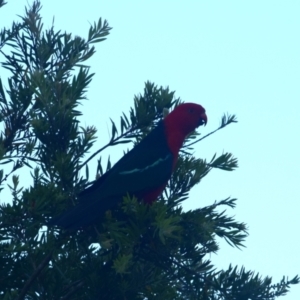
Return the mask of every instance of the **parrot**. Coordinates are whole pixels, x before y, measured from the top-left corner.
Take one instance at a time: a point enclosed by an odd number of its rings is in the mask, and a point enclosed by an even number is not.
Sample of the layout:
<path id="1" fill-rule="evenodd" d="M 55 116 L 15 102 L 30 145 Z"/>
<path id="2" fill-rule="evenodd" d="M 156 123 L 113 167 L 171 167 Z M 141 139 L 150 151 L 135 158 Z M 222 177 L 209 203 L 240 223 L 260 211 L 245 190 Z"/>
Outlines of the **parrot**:
<path id="1" fill-rule="evenodd" d="M 67 230 L 72 230 L 81 228 L 92 225 L 96 222 L 104 215 L 106 211 L 114 209 L 122 200 L 126 195 L 134 196 L 140 201 L 150 204 L 158 198 L 166 186 L 175 168 L 180 149 L 184 142 L 185 138 L 199 126 L 207 124 L 207 117 L 205 109 L 201 105 L 194 103 L 181 103 L 163 119 L 159 121 L 156 127 L 132 149 L 128 152 L 110 169 L 100 177 L 89 187 L 85 189 L 78 194 L 78 204 L 58 217 L 51 220 L 48 224 L 59 226 Z"/>

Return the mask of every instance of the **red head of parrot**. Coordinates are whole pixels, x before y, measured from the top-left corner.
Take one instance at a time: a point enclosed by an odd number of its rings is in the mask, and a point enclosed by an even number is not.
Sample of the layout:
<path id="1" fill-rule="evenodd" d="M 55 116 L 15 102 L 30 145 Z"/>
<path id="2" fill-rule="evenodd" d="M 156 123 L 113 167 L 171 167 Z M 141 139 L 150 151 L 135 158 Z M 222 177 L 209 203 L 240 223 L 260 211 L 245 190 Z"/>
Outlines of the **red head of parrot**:
<path id="1" fill-rule="evenodd" d="M 199 126 L 207 124 L 207 117 L 204 109 L 201 105 L 193 103 L 185 103 L 176 107 L 171 113 L 166 116 L 164 120 L 165 126 L 166 136 L 170 149 L 175 157 L 177 158 L 180 149 L 186 137 L 192 132 Z"/>

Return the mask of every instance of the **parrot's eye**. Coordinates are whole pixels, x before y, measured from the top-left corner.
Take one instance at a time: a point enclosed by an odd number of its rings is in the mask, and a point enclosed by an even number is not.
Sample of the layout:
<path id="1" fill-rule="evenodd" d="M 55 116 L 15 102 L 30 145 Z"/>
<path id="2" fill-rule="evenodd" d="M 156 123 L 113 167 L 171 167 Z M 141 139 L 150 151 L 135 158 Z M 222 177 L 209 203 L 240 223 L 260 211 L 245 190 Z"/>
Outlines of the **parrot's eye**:
<path id="1" fill-rule="evenodd" d="M 188 112 L 192 114 L 195 112 L 193 108 L 189 108 Z"/>

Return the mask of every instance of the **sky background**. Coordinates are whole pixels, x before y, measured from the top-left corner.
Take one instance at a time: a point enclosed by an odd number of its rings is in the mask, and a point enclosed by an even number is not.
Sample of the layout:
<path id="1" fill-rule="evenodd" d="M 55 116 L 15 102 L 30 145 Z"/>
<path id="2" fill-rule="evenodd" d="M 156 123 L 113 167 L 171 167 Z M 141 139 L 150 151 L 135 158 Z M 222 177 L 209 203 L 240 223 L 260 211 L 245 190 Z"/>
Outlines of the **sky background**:
<path id="1" fill-rule="evenodd" d="M 144 82 L 148 80 L 176 91 L 176 96 L 187 102 L 195 102 L 205 106 L 208 117 L 208 126 L 199 128 L 202 134 L 207 134 L 218 126 L 223 113 L 236 114 L 239 122 L 231 125 L 196 145 L 195 157 L 210 159 L 214 153 L 231 152 L 239 161 L 239 168 L 233 172 L 214 170 L 191 192 L 190 197 L 183 205 L 186 210 L 208 205 L 229 196 L 238 198 L 236 209 L 227 211 L 239 221 L 247 223 L 250 234 L 245 243 L 246 248 L 238 250 L 220 241 L 221 250 L 210 258 L 217 267 L 227 269 L 230 263 L 273 277 L 275 284 L 285 275 L 291 278 L 300 273 L 300 239 L 299 234 L 300 220 L 299 216 L 300 206 L 300 143 L 299 139 L 300 121 L 300 41 L 299 37 L 300 21 L 300 1 L 279 0 L 249 1 L 97 1 L 90 0 L 80 1 L 42 0 L 45 29 L 50 28 L 54 16 L 56 28 L 86 38 L 91 23 L 100 18 L 106 19 L 113 28 L 107 40 L 97 45 L 97 52 L 89 63 L 96 74 L 87 93 L 88 100 L 82 105 L 83 124 L 97 126 L 99 138 L 95 150 L 109 140 L 110 124 L 109 117 L 117 121 L 122 112 L 127 113 L 133 104 L 133 96 L 143 92 Z M 22 14 L 27 1 L 19 0 L 7 0 L 8 4 L 0 10 L 0 26 L 8 26 Z M 293 286 L 290 293 L 282 299 L 289 300 L 300 299 L 300 286 Z M 122 154 L 120 148 L 103 154 L 110 155 L 112 162 L 116 162 Z"/>

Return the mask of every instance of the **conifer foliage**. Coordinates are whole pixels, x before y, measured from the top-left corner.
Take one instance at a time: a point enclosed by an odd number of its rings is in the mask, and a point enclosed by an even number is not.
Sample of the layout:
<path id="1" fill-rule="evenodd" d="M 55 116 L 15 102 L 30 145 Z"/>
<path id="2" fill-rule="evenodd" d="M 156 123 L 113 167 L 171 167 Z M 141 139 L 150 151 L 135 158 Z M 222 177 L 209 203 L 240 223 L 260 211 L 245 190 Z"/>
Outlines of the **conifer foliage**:
<path id="1" fill-rule="evenodd" d="M 134 104 L 127 114 L 123 113 L 118 122 L 111 120 L 111 138 L 102 148 L 88 154 L 96 140 L 96 126 L 82 126 L 79 120 L 81 113 L 78 107 L 86 98 L 87 88 L 93 77 L 86 62 L 95 52 L 94 45 L 105 40 L 111 29 L 107 21 L 100 19 L 90 27 L 86 39 L 60 31 L 55 31 L 54 25 L 44 31 L 40 1 L 34 1 L 22 17 L 9 28 L 3 28 L 0 33 L 0 49 L 2 69 L 9 73 L 7 81 L 0 77 L 0 118 L 1 124 L 0 147 L 0 179 L 1 187 L 0 226 L 0 299 L 207 299 L 211 300 L 260 299 L 273 299 L 286 293 L 291 285 L 299 282 L 298 275 L 291 280 L 283 278 L 281 282 L 273 285 L 270 277 L 263 278 L 254 272 L 231 266 L 226 270 L 218 270 L 210 260 L 210 254 L 219 251 L 217 238 L 225 239 L 232 247 L 242 247 L 247 234 L 246 225 L 227 215 L 226 208 L 235 208 L 236 199 L 228 198 L 191 211 L 182 211 L 181 204 L 188 196 L 190 190 L 215 168 L 231 171 L 237 167 L 237 160 L 229 153 L 213 155 L 210 162 L 191 155 L 194 143 L 202 140 L 196 132 L 189 136 L 181 153 L 176 170 L 163 194 L 153 205 L 148 206 L 133 198 L 125 197 L 123 202 L 116 210 L 107 212 L 104 219 L 94 226 L 75 231 L 46 226 L 48 222 L 65 210 L 77 204 L 76 194 L 87 186 L 95 177 L 89 174 L 89 164 L 97 164 L 97 176 L 101 176 L 105 171 L 102 165 L 101 152 L 107 148 L 126 143 L 130 147 L 140 141 L 156 124 L 162 117 L 165 109 L 173 108 L 181 102 L 169 88 L 160 87 L 146 81 L 143 93 L 134 97 Z M 236 122 L 234 114 L 222 117 L 219 129 Z M 21 171 L 31 175 L 29 187 L 22 183 L 18 176 Z M 2 190 L 8 185 L 10 192 L 9 196 Z M 106 170 L 113 164 L 108 160 Z M 0 8 L 5 2 L 0 0 Z"/>

